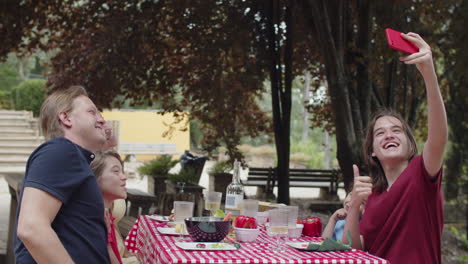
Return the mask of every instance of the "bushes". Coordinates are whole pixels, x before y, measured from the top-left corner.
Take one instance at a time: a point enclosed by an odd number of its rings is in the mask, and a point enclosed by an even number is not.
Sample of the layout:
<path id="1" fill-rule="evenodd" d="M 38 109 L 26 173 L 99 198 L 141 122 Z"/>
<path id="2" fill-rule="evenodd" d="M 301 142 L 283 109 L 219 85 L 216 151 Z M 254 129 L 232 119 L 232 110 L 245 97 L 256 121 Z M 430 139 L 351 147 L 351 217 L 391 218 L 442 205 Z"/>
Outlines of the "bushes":
<path id="1" fill-rule="evenodd" d="M 13 102 L 12 102 L 10 97 L 10 93 L 6 91 L 0 90 L 0 109 L 12 109 L 13 107 Z"/>
<path id="2" fill-rule="evenodd" d="M 138 168 L 139 173 L 144 175 L 153 176 L 162 176 L 167 177 L 168 180 L 174 183 L 181 182 L 197 184 L 199 179 L 194 168 L 181 169 L 179 173 L 173 174 L 169 174 L 169 170 L 180 161 L 172 160 L 171 155 L 162 155 L 157 158 L 147 162 L 145 164 Z"/>
<path id="3" fill-rule="evenodd" d="M 216 162 L 210 170 L 209 173 L 214 175 L 216 174 L 225 173 L 229 173 L 233 168 L 233 164 L 228 160 L 224 161 L 220 161 Z"/>
<path id="4" fill-rule="evenodd" d="M 31 79 L 23 82 L 19 84 L 19 85 L 12 89 L 11 93 L 12 101 L 14 102 L 14 106 L 15 110 L 25 110 L 33 112 L 34 116 L 39 116 L 40 108 L 45 98 L 46 93 L 45 90 L 45 85 L 46 81 L 42 79 Z"/>
<path id="5" fill-rule="evenodd" d="M 179 161 L 172 161 L 172 157 L 169 155 L 163 155 L 159 157 L 146 163 L 138 169 L 138 170 L 140 174 L 153 176 L 158 175 L 168 175 L 169 170 Z"/>
<path id="6" fill-rule="evenodd" d="M 178 171 L 180 172 L 176 174 L 169 174 L 168 178 L 172 183 L 176 184 L 180 182 L 186 183 L 197 184 L 199 179 L 196 174 L 196 172 L 194 168 L 189 168 L 187 169 Z"/>

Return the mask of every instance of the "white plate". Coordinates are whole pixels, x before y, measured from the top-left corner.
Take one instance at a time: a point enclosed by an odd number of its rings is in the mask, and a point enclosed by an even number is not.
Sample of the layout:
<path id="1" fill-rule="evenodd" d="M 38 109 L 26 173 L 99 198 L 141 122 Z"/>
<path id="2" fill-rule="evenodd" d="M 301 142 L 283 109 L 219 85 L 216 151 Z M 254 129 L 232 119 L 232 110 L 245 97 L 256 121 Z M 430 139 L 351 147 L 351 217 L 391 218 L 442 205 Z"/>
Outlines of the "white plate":
<path id="1" fill-rule="evenodd" d="M 171 235 L 181 235 L 180 233 L 176 233 L 175 230 L 175 228 L 169 227 L 157 227 L 158 232 L 162 233 L 160 234 Z M 181 234 L 183 235 L 190 235 L 186 232 L 184 233 Z"/>
<path id="2" fill-rule="evenodd" d="M 286 242 L 286 244 L 294 248 L 299 249 L 306 249 L 308 247 L 309 243 L 322 244 L 318 242 Z"/>
<path id="3" fill-rule="evenodd" d="M 154 215 L 147 215 L 148 218 L 152 219 L 157 221 L 166 222 L 170 221 L 168 216 Z"/>
<path id="4" fill-rule="evenodd" d="M 234 245 L 226 243 L 218 242 L 213 242 L 209 243 L 205 242 L 175 242 L 176 246 L 185 250 L 235 250 L 237 249 Z"/>

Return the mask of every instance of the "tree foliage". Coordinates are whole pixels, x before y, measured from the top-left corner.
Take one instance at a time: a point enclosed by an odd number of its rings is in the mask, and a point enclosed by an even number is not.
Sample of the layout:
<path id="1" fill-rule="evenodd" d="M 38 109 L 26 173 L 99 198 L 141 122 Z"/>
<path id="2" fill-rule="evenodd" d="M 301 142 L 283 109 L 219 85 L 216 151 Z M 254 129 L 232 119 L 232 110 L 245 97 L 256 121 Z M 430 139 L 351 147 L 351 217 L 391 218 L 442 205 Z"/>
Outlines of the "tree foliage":
<path id="1" fill-rule="evenodd" d="M 192 117 L 200 120 L 204 134 L 204 149 L 213 152 L 222 142 L 226 145 L 231 158 L 241 158 L 236 146 L 243 135 L 257 136 L 262 133 L 270 133 L 270 122 L 254 101 L 263 92 L 264 61 L 257 59 L 256 40 L 250 29 L 254 20 L 246 18 L 244 3 L 236 1 L 96 1 L 84 2 L 58 1 L 37 1 L 34 10 L 41 10 L 29 21 L 31 29 L 25 36 L 32 41 L 20 51 L 25 53 L 37 49 L 59 49 L 58 53 L 52 60 L 48 85 L 53 89 L 61 89 L 72 84 L 83 84 L 100 107 L 118 106 L 129 98 L 135 104 L 150 104 L 154 101 L 162 102 L 163 109 L 168 112 L 189 111 Z M 123 95 L 120 100 L 113 100 L 118 95 Z"/>
<path id="2" fill-rule="evenodd" d="M 10 93 L 13 88 L 20 83 L 20 79 L 16 71 L 14 63 L 11 62 L 11 59 L 1 64 L 0 65 L 0 109 L 13 109 L 13 103 L 11 99 Z"/>
<path id="3" fill-rule="evenodd" d="M 443 34 L 444 23 L 440 23 L 441 19 L 449 17 L 453 6 L 452 2 L 427 2 L 423 4 L 418 1 L 394 1 L 390 4 L 382 1 L 364 1 L 310 0 L 302 2 L 313 35 L 321 55 L 320 60 L 324 65 L 328 90 L 329 100 L 324 100 L 323 107 L 315 105 L 312 109 L 317 114 L 323 113 L 322 118 L 318 117 L 316 122 L 322 120 L 327 124 L 334 123 L 337 142 L 337 155 L 340 166 L 344 173 L 344 179 L 346 187 L 353 179 L 352 164 L 362 165 L 361 146 L 364 132 L 373 112 L 382 107 L 393 108 L 400 112 L 412 127 L 416 129 L 427 125 L 421 105 L 425 103 L 425 90 L 422 80 L 414 67 L 401 64 L 398 60 L 399 53 L 387 47 L 384 30 L 388 27 L 404 32 L 419 32 L 434 48 L 435 57 L 440 56 L 438 47 L 440 35 Z"/>
<path id="4" fill-rule="evenodd" d="M 39 116 L 40 109 L 43 102 L 45 98 L 46 92 L 45 85 L 46 81 L 42 79 L 31 79 L 24 81 L 14 88 L 11 92 L 11 97 L 14 104 L 15 110 L 23 110 L 32 111 L 35 117 Z"/>
<path id="5" fill-rule="evenodd" d="M 466 94 L 459 93 L 466 81 L 466 60 L 454 64 L 463 54 L 464 13 L 460 12 L 463 0 L 439 1 L 304 0 L 238 1 L 221 0 L 215 1 L 149 1 L 92 1 L 26 0 L 2 5 L 2 37 L 8 39 L 0 49 L 0 58 L 13 48 L 22 54 L 42 50 L 59 50 L 52 60 L 48 85 L 53 89 L 60 89 L 72 84 L 83 84 L 100 107 L 118 106 L 130 100 L 134 104 L 151 104 L 156 101 L 167 111 L 189 111 L 192 116 L 200 121 L 204 135 L 203 147 L 210 152 L 225 143 L 231 158 L 241 157 L 237 147 L 242 136 L 255 137 L 264 133 L 271 133 L 274 126 L 279 168 L 281 167 L 281 201 L 287 201 L 287 161 L 289 157 L 289 122 L 292 79 L 307 70 L 314 78 L 313 90 L 317 91 L 326 82 L 328 96 L 312 106 L 314 126 L 325 126 L 336 133 L 338 159 L 347 186 L 353 179 L 352 164 L 363 164 L 360 152 L 362 133 L 366 127 L 372 112 L 381 107 L 390 107 L 399 111 L 423 139 L 425 134 L 425 88 L 414 67 L 401 64 L 398 60 L 399 54 L 387 47 L 384 30 L 387 26 L 403 32 L 419 32 L 432 46 L 438 72 L 444 76 L 443 94 L 453 104 L 446 110 L 455 114 L 466 101 Z M 257 100 L 265 92 L 262 85 L 265 78 L 271 82 L 273 123 L 258 106 Z M 451 128 L 463 131 L 462 121 L 448 115 Z M 459 133 L 451 136 L 456 141 Z"/>
<path id="6" fill-rule="evenodd" d="M 447 91 L 446 107 L 448 116 L 450 148 L 448 152 L 446 164 L 446 186 L 445 195 L 447 200 L 454 200 L 458 198 L 460 193 L 465 189 L 465 196 L 461 198 L 466 200 L 468 183 L 468 169 L 466 148 L 468 147 L 468 137 L 465 135 L 468 125 L 465 115 L 468 102 L 468 95 L 466 87 L 468 86 L 468 78 L 466 74 L 468 70 L 468 55 L 466 51 L 466 44 L 468 40 L 468 33 L 466 29 L 465 23 L 468 12 L 468 0 L 458 1 L 453 6 L 453 10 L 447 32 L 441 40 L 441 47 L 446 53 L 443 59 L 444 70 L 442 75 L 441 82 L 442 87 Z"/>
<path id="7" fill-rule="evenodd" d="M 27 35 L 27 31 L 31 29 L 31 26 L 27 24 L 35 18 L 33 17 L 34 11 L 34 5 L 29 1 L 4 0 L 0 4 L 0 34 L 2 41 L 2 45 L 0 45 L 0 60 L 4 60 L 10 51 L 17 48 L 21 45 L 23 45 L 23 38 Z M 38 11 L 43 13 L 43 10 Z"/>

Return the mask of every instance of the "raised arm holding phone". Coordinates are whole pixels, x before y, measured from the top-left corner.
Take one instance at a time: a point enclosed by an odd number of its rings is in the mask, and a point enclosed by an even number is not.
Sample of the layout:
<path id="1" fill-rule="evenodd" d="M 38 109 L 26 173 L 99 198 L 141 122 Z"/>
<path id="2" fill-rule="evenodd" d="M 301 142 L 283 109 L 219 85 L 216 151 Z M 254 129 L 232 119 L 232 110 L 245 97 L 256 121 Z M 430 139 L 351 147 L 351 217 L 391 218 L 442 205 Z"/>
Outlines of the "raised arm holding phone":
<path id="1" fill-rule="evenodd" d="M 345 233 L 351 231 L 352 247 L 368 251 L 393 263 L 441 263 L 441 237 L 443 225 L 443 202 L 441 188 L 444 149 L 448 139 L 447 118 L 434 67 L 430 46 L 416 33 L 401 34 L 402 38 L 409 41 L 419 48 L 419 51 L 399 59 L 402 63 L 415 65 L 424 79 L 427 97 L 428 127 L 428 136 L 421 156 L 417 154 L 416 142 L 408 125 L 395 111 L 385 110 L 377 113 L 369 124 L 363 150 L 364 157 L 370 172 L 370 176 L 360 176 L 358 168 L 354 164 L 354 183 L 353 194 L 346 220 Z M 367 199 L 365 215 L 359 223 L 359 206 Z M 345 234 L 344 242 L 349 242 Z"/>

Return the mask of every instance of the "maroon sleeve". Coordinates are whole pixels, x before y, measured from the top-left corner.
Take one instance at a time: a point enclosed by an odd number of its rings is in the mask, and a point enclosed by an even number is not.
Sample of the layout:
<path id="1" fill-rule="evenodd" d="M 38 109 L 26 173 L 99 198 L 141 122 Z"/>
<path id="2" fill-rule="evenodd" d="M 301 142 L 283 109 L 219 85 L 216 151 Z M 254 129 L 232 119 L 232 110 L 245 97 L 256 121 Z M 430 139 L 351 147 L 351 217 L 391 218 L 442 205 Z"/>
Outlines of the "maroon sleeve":
<path id="1" fill-rule="evenodd" d="M 443 167 L 440 168 L 435 177 L 431 177 L 427 171 L 424 164 L 424 160 L 423 155 L 418 156 L 418 157 L 420 160 L 420 164 L 421 174 L 423 178 L 423 183 L 424 181 L 425 185 L 431 188 L 437 188 L 441 186 L 442 179 L 443 175 Z"/>

